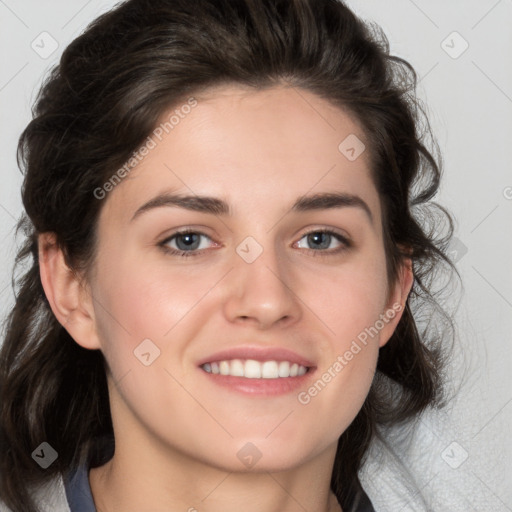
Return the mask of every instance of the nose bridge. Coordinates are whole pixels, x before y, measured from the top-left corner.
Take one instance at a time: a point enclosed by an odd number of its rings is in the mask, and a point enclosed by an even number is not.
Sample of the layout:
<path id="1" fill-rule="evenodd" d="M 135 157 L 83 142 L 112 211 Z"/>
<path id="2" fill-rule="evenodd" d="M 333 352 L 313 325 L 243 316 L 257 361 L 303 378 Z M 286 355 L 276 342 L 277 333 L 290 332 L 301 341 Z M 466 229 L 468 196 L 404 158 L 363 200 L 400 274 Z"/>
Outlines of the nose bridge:
<path id="1" fill-rule="evenodd" d="M 237 245 L 234 260 L 235 269 L 231 276 L 233 282 L 226 304 L 226 313 L 233 322 L 239 319 L 252 319 L 262 325 L 268 326 L 285 319 L 289 322 L 300 317 L 300 307 L 292 285 L 292 270 L 287 264 L 285 258 L 281 257 L 279 244 L 275 244 L 272 233 L 257 236 L 263 243 L 259 242 L 255 237 L 249 236 Z"/>

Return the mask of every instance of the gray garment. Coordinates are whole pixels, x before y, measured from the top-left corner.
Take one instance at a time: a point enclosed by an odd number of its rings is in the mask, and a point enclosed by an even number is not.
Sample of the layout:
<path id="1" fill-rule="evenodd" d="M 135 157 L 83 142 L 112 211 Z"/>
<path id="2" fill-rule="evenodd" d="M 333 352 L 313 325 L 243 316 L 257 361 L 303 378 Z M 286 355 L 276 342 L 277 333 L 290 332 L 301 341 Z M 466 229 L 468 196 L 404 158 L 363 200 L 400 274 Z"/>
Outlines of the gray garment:
<path id="1" fill-rule="evenodd" d="M 66 495 L 69 507 L 72 512 L 97 512 L 95 506 L 93 499 L 88 477 L 88 471 L 87 466 L 83 465 L 63 478 Z"/>

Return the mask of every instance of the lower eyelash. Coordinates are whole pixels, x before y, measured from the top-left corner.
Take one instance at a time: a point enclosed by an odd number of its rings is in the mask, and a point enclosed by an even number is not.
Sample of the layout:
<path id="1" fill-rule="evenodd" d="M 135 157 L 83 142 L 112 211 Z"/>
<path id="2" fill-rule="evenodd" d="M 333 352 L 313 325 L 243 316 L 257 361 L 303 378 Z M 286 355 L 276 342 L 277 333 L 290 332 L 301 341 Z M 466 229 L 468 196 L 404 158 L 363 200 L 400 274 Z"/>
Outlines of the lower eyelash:
<path id="1" fill-rule="evenodd" d="M 182 257 L 196 256 L 201 253 L 198 251 L 179 251 L 172 249 L 170 249 L 164 246 L 163 248 L 164 252 L 175 256 Z"/>

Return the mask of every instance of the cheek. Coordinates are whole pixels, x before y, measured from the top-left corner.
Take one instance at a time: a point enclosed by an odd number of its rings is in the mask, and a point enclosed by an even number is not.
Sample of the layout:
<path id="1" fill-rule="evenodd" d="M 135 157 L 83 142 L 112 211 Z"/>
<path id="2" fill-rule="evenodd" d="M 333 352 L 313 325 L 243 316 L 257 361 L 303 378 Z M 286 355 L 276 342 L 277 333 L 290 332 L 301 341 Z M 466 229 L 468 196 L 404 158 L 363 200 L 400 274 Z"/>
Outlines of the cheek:
<path id="1" fill-rule="evenodd" d="M 170 271 L 168 267 L 156 265 L 152 268 L 135 256 L 125 252 L 123 256 L 111 257 L 98 267 L 96 282 L 100 284 L 93 290 L 95 298 L 95 311 L 99 336 L 102 341 L 102 349 L 112 370 L 117 367 L 117 374 L 125 373 L 134 364 L 134 352 L 144 340 L 149 339 L 159 350 L 164 351 L 172 340 L 172 350 L 180 362 L 187 340 L 191 339 L 201 324 L 195 315 L 202 306 L 201 301 L 220 278 L 213 272 L 204 270 L 200 273 L 196 270 L 183 267 Z M 116 265 L 110 265 L 108 261 L 115 261 Z"/>
<path id="2" fill-rule="evenodd" d="M 362 406 L 371 386 L 378 358 L 380 333 L 385 323 L 381 319 L 385 311 L 387 287 L 386 269 L 383 251 L 376 247 L 374 251 L 354 264 L 322 276 L 316 281 L 317 287 L 310 289 L 308 304 L 312 304 L 323 325 L 327 326 L 329 342 L 322 347 L 323 358 L 317 372 L 316 380 L 298 396 L 298 402 L 311 411 L 312 417 L 329 417 L 332 422 L 332 432 L 338 434 L 347 428 Z"/>
<path id="3" fill-rule="evenodd" d="M 354 339 L 375 325 L 381 314 L 385 313 L 387 289 L 387 280 L 384 253 L 376 249 L 375 253 L 371 254 L 357 262 L 325 275 L 321 280 L 317 281 L 318 287 L 310 289 L 309 296 L 313 298 L 319 316 L 330 329 L 334 336 L 337 349 L 341 350 L 346 347 L 347 341 Z"/>

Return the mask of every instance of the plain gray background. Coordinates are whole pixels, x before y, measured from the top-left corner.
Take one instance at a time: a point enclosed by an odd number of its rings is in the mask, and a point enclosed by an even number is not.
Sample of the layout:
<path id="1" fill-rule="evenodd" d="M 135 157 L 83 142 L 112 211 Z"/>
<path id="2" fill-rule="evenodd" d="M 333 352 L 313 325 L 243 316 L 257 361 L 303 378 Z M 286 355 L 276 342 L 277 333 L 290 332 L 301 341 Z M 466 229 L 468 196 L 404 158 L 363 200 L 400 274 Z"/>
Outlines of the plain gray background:
<path id="1" fill-rule="evenodd" d="M 438 201 L 449 209 L 456 219 L 457 266 L 463 278 L 464 292 L 456 318 L 458 325 L 457 359 L 450 370 L 454 382 L 463 385 L 455 401 L 443 412 L 426 416 L 421 422 L 416 449 L 403 455 L 405 464 L 414 472 L 423 490 L 436 496 L 437 502 L 454 504 L 438 510 L 511 511 L 512 507 L 512 448 L 509 434 L 512 417 L 511 373 L 512 369 L 512 171 L 512 0 L 391 0 L 349 0 L 348 4 L 362 17 L 380 24 L 389 38 L 392 53 L 406 59 L 414 66 L 420 78 L 418 94 L 425 101 L 433 130 L 443 153 L 445 175 Z M 20 187 L 22 178 L 15 161 L 17 138 L 30 118 L 30 108 L 45 71 L 58 60 L 64 48 L 97 15 L 114 5 L 113 1 L 88 0 L 0 0 L 0 95 L 1 115 L 0 132 L 2 181 L 0 187 L 0 237 L 2 241 L 0 281 L 0 317 L 4 318 L 13 300 L 10 278 L 15 252 L 14 226 L 21 212 Z M 59 46 L 48 56 L 53 44 Z"/>

